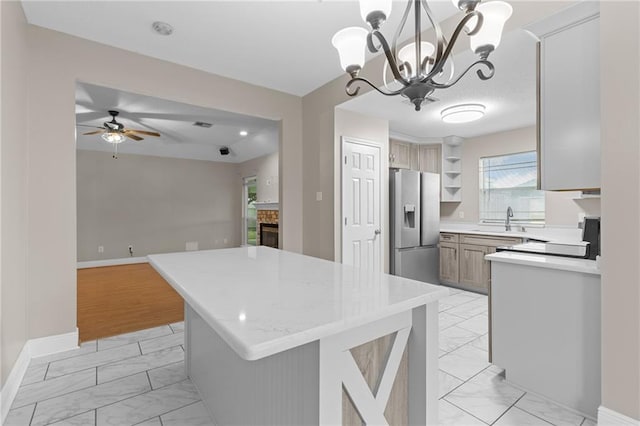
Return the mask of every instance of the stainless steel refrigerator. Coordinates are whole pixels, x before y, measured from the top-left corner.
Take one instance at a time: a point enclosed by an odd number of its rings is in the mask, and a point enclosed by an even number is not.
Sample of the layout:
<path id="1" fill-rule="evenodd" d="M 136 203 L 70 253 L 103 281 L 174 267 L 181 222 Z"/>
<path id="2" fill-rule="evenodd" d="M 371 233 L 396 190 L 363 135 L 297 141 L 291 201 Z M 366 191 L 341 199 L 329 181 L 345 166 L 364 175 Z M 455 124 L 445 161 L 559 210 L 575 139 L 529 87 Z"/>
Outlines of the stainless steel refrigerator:
<path id="1" fill-rule="evenodd" d="M 391 234 L 390 273 L 395 275 L 435 284 L 439 284 L 439 253 L 438 249 L 440 212 L 440 178 L 439 174 L 397 169 L 390 169 L 390 224 Z"/>

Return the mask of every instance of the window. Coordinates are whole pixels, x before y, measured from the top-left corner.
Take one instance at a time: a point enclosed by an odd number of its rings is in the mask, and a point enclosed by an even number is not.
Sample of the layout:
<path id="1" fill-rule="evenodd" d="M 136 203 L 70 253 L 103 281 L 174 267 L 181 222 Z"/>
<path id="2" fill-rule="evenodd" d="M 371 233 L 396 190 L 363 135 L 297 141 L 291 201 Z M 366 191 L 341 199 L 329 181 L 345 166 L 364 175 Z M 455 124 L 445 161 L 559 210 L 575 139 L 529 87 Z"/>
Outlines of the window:
<path id="1" fill-rule="evenodd" d="M 505 221 L 507 208 L 511 206 L 514 214 L 512 222 L 537 223 L 543 224 L 545 219 L 545 204 L 544 191 L 537 190 L 537 156 L 535 151 L 491 157 L 484 157 L 479 159 L 479 186 L 480 194 L 479 201 L 480 221 L 487 223 L 501 223 Z"/>

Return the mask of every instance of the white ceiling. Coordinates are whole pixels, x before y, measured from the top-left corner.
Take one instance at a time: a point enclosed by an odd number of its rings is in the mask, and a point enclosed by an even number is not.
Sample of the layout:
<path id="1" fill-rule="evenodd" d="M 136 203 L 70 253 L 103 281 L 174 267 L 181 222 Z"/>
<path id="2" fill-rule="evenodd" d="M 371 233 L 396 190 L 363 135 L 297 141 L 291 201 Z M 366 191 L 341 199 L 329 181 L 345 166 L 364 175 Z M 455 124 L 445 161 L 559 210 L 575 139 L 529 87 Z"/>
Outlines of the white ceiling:
<path id="1" fill-rule="evenodd" d="M 440 138 L 452 135 L 464 137 L 472 137 L 534 125 L 536 121 L 536 43 L 534 37 L 523 30 L 516 30 L 504 35 L 500 47 L 488 58 L 494 63 L 496 70 L 494 77 L 486 81 L 480 80 L 474 72 L 470 72 L 452 88 L 432 94 L 440 101 L 425 105 L 420 112 L 416 112 L 406 99 L 400 96 L 387 97 L 373 91 L 350 100 L 339 107 L 369 115 L 389 119 L 390 130 L 395 136 L 418 142 L 430 142 L 429 138 Z M 470 123 L 460 124 L 446 124 L 441 119 L 440 112 L 447 107 L 463 103 L 480 103 L 486 106 L 485 116 L 481 119 Z M 475 56 L 469 49 L 455 57 L 455 65 L 459 73 L 474 61 Z"/>
<path id="2" fill-rule="evenodd" d="M 23 0 L 22 5 L 29 23 L 131 51 L 247 82 L 300 96 L 304 95 L 343 74 L 339 64 L 338 56 L 330 41 L 334 33 L 347 26 L 363 26 L 357 0 L 235 1 L 113 1 L 96 0 L 74 1 L 45 1 Z M 429 0 L 436 19 L 441 20 L 459 12 L 449 0 Z M 395 2 L 385 32 L 394 31 L 399 21 L 405 4 L 404 0 Z M 154 21 L 166 21 L 174 27 L 173 36 L 160 36 L 152 31 L 151 26 Z M 406 36 L 413 25 L 408 22 Z"/>
<path id="3" fill-rule="evenodd" d="M 79 82 L 76 87 L 76 124 L 99 127 L 111 119 L 107 111 L 116 110 L 120 112 L 117 121 L 132 129 L 158 131 L 162 137 L 145 136 L 143 141 L 128 140 L 118 145 L 118 153 L 123 154 L 137 154 L 168 157 L 239 163 L 279 151 L 279 122 L 222 111 L 204 108 Z M 77 149 L 100 151 L 112 153 L 115 146 L 102 140 L 101 135 L 82 135 L 93 130 L 89 127 L 77 126 Z M 196 120 L 214 124 L 211 128 L 203 128 L 192 125 Z M 228 156 L 220 155 L 219 148 L 224 146 L 231 148 Z M 245 138 L 239 135 L 240 130 L 245 130 L 249 133 Z"/>

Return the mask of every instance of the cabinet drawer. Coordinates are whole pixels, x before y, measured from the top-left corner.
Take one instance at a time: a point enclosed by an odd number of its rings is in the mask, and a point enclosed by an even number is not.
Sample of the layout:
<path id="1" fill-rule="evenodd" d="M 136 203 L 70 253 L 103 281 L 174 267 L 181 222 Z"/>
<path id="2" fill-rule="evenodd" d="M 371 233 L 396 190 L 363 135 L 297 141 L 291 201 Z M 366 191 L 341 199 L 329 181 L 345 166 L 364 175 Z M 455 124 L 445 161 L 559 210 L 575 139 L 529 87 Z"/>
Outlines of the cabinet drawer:
<path id="1" fill-rule="evenodd" d="M 440 236 L 440 241 L 443 242 L 458 243 L 459 241 L 459 234 L 451 233 L 441 233 Z"/>
<path id="2" fill-rule="evenodd" d="M 514 237 L 500 237 L 479 235 L 465 234 L 461 234 L 458 241 L 462 244 L 480 245 L 484 246 L 495 247 L 505 245 L 511 245 L 518 244 L 522 243 L 522 239 Z"/>

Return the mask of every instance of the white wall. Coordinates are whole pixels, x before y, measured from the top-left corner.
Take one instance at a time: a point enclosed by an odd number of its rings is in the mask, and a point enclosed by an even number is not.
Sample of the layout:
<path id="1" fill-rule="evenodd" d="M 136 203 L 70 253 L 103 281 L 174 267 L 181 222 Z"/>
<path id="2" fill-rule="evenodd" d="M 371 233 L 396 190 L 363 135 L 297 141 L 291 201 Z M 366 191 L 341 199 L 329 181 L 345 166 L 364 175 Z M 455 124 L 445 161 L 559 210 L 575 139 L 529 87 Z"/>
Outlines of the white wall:
<path id="1" fill-rule="evenodd" d="M 255 176 L 257 181 L 257 202 L 267 202 L 271 203 L 278 202 L 279 198 L 278 184 L 279 178 L 278 170 L 279 168 L 279 153 L 274 153 L 269 155 L 261 157 L 239 164 L 239 173 L 242 178 Z"/>
<path id="2" fill-rule="evenodd" d="M 1 364 L 0 383 L 3 385 L 17 357 L 28 337 L 26 316 L 27 278 L 27 254 L 26 250 L 27 232 L 27 182 L 26 178 L 27 160 L 27 77 L 25 73 L 27 53 L 25 18 L 20 3 L 3 1 L 0 4 L 0 38 L 1 42 L 0 55 L 0 90 L 1 94 L 0 143 L 0 286 L 1 313 L 0 352 Z"/>
<path id="3" fill-rule="evenodd" d="M 441 219 L 445 221 L 478 223 L 479 219 L 479 161 L 481 157 L 501 155 L 536 150 L 536 127 L 528 127 L 464 140 L 462 150 L 462 203 L 441 203 Z M 579 196 L 580 192 L 545 192 L 545 213 L 547 226 L 562 226 L 577 227 L 580 212 L 590 215 L 600 215 L 600 203 L 599 199 L 576 202 L 573 198 Z M 464 218 L 459 218 L 462 211 Z"/>
<path id="4" fill-rule="evenodd" d="M 238 164 L 123 154 L 116 161 L 109 153 L 83 150 L 77 150 L 78 261 L 129 257 L 128 246 L 132 244 L 134 256 L 144 256 L 148 254 L 184 251 L 186 242 L 197 241 L 200 249 L 240 246 L 241 210 L 241 188 L 238 177 Z M 98 253 L 98 246 L 104 247 L 104 253 Z"/>

